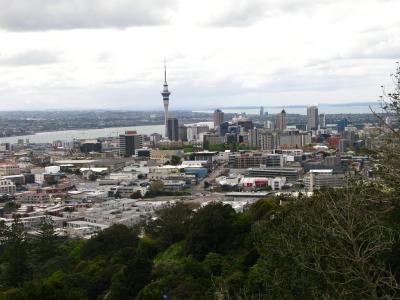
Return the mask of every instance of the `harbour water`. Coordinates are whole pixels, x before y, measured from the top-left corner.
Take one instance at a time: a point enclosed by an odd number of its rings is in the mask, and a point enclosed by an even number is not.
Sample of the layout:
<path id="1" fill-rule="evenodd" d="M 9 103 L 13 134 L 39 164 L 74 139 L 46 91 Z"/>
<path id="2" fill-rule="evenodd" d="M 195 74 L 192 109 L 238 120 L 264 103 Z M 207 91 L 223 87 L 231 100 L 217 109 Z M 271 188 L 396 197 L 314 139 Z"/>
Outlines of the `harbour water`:
<path id="1" fill-rule="evenodd" d="M 58 140 L 67 141 L 71 141 L 75 138 L 76 139 L 92 139 L 100 137 L 110 137 L 117 136 L 124 133 L 126 131 L 131 131 L 135 130 L 141 134 L 145 134 L 149 135 L 153 133 L 158 133 L 162 134 L 164 130 L 164 125 L 149 125 L 147 126 L 117 127 L 106 128 L 98 129 L 86 129 L 68 130 L 49 132 L 41 132 L 31 135 L 8 137 L 0 138 L 0 143 L 16 143 L 20 139 L 26 140 L 27 139 L 32 143 L 49 143 Z"/>
<path id="2" fill-rule="evenodd" d="M 71 141 L 74 139 L 93 139 L 101 137 L 115 137 L 122 134 L 126 131 L 136 131 L 140 134 L 151 135 L 149 134 L 155 133 L 164 134 L 164 125 L 148 125 L 146 126 L 115 127 L 108 128 L 96 129 L 86 129 L 68 130 L 48 132 L 41 132 L 31 135 L 8 137 L 0 138 L 0 143 L 17 143 L 19 139 L 28 140 L 32 143 L 50 143 L 57 140 L 66 141 Z M 212 122 L 201 122 L 197 124 L 204 124 L 210 126 L 212 125 Z"/>

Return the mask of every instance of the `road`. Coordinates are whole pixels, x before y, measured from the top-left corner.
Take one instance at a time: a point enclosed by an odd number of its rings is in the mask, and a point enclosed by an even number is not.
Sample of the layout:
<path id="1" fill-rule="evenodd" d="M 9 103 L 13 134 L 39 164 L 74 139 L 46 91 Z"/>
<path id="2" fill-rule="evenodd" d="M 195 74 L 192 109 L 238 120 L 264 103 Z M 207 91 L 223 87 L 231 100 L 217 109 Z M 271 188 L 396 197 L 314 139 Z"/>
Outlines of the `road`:
<path id="1" fill-rule="evenodd" d="M 208 194 L 208 191 L 205 191 L 204 186 L 204 184 L 207 180 L 207 182 L 211 182 L 215 180 L 216 176 L 217 178 L 221 172 L 227 165 L 227 163 L 223 163 L 215 168 L 214 170 L 205 177 L 198 182 L 198 184 L 192 187 L 192 194 L 203 193 L 207 192 Z"/>

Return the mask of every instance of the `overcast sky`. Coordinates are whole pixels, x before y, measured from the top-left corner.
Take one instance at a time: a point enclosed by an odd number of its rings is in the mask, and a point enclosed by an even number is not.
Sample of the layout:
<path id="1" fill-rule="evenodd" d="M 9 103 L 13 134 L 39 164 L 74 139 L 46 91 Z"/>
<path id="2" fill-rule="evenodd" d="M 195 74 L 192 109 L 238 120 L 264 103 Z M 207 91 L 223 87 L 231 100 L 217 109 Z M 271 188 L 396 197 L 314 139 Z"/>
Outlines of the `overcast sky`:
<path id="1" fill-rule="evenodd" d="M 0 110 L 43 109 L 103 109 L 162 109 L 161 91 L 163 78 L 163 59 L 167 58 L 168 80 L 171 92 L 170 109 L 175 109 L 254 105 L 278 105 L 372 101 L 378 99 L 381 84 L 389 85 L 389 76 L 400 57 L 400 0 L 156 0 L 0 0 Z"/>

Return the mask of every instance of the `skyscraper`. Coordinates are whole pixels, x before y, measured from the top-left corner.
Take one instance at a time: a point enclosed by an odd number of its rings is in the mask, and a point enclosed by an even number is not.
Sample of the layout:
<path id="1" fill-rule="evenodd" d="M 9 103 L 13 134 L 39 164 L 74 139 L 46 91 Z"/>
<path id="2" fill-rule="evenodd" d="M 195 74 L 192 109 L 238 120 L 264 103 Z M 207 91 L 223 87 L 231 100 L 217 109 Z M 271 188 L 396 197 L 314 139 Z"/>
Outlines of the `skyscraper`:
<path id="1" fill-rule="evenodd" d="M 224 136 L 228 133 L 229 123 L 230 122 L 224 122 L 220 124 L 218 128 L 218 135 L 220 136 Z"/>
<path id="2" fill-rule="evenodd" d="M 286 129 L 286 113 L 284 109 L 281 112 L 276 115 L 276 129 L 279 131 L 284 131 L 282 130 Z"/>
<path id="3" fill-rule="evenodd" d="M 213 115 L 214 124 L 214 128 L 217 128 L 220 124 L 224 122 L 224 112 L 223 112 L 219 109 L 218 109 L 214 111 L 214 117 Z"/>
<path id="4" fill-rule="evenodd" d="M 263 118 L 264 116 L 264 108 L 262 105 L 260 108 L 260 118 Z"/>
<path id="5" fill-rule="evenodd" d="M 339 133 L 342 133 L 345 129 L 345 127 L 347 127 L 349 123 L 349 121 L 345 118 L 343 119 L 338 121 L 337 124 L 337 129 Z"/>
<path id="6" fill-rule="evenodd" d="M 165 136 L 168 136 L 168 128 L 167 124 L 168 118 L 169 98 L 170 94 L 171 94 L 168 89 L 167 79 L 166 74 L 166 64 L 164 64 L 164 79 L 163 90 L 161 93 L 161 94 L 163 98 L 164 109 L 165 117 Z"/>
<path id="7" fill-rule="evenodd" d="M 317 130 L 318 128 L 318 107 L 316 106 L 308 106 L 307 109 L 307 130 Z"/>
<path id="8" fill-rule="evenodd" d="M 319 116 L 319 128 L 321 129 L 325 129 L 326 127 L 326 120 L 324 112 L 323 114 L 322 112 Z"/>
<path id="9" fill-rule="evenodd" d="M 138 132 L 134 131 L 126 131 L 124 135 L 119 135 L 119 148 L 120 156 L 129 157 L 133 156 L 135 154 L 135 150 L 143 147 L 143 136 L 136 133 Z"/>
<path id="10" fill-rule="evenodd" d="M 167 123 L 167 136 L 169 140 L 174 141 L 178 141 L 179 139 L 179 132 L 178 119 L 176 118 L 168 118 Z"/>
<path id="11" fill-rule="evenodd" d="M 183 124 L 179 124 L 178 128 L 179 136 L 179 140 L 182 141 L 187 141 L 187 127 Z"/>

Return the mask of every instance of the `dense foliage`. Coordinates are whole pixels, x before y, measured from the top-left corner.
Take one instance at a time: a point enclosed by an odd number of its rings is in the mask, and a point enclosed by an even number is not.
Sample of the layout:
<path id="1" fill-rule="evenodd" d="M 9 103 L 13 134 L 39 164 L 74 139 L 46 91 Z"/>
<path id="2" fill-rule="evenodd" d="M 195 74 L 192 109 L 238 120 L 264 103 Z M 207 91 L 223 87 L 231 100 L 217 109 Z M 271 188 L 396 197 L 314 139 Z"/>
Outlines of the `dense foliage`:
<path id="1" fill-rule="evenodd" d="M 0 224 L 1 256 L 0 276 L 1 290 L 0 299 L 161 299 L 166 294 L 172 299 L 380 299 L 399 296 L 398 285 L 400 266 L 400 246 L 398 235 L 400 224 L 396 193 L 384 189 L 380 186 L 355 180 L 346 189 L 321 191 L 310 198 L 290 199 L 286 205 L 280 207 L 278 199 L 261 199 L 241 213 L 236 213 L 229 204 L 213 203 L 193 211 L 181 202 L 171 205 L 157 212 L 157 216 L 145 224 L 141 236 L 138 230 L 120 225 L 114 225 L 88 240 L 62 240 L 57 237 L 50 219 L 45 219 L 36 237 L 28 239 L 17 219 L 10 227 Z"/>

